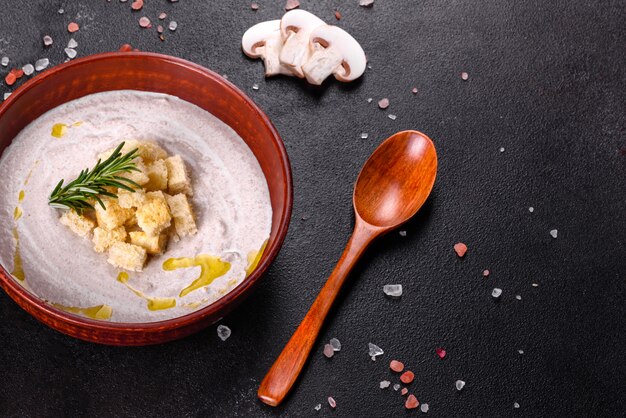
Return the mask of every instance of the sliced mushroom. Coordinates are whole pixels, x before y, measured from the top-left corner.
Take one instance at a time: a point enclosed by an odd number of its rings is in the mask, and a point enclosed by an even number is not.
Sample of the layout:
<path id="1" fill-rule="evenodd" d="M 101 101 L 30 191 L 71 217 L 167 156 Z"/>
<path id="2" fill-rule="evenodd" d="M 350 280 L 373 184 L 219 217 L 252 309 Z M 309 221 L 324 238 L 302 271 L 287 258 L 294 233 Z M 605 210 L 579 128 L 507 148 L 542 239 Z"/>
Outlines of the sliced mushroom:
<path id="1" fill-rule="evenodd" d="M 289 69 L 280 64 L 279 57 L 283 45 L 280 29 L 280 20 L 273 20 L 256 24 L 247 30 L 242 37 L 242 48 L 244 53 L 251 58 L 263 58 L 265 69 L 265 74 L 267 77 L 281 74 L 293 75 Z"/>
<path id="2" fill-rule="evenodd" d="M 284 43 L 280 55 L 280 61 L 282 65 L 287 67 L 296 75 L 300 77 L 304 77 L 302 66 L 309 58 L 311 53 L 309 39 L 310 41 L 310 34 L 315 28 L 326 24 L 315 15 L 304 10 L 297 9 L 287 12 L 281 20 L 280 27 L 281 32 Z"/>
<path id="3" fill-rule="evenodd" d="M 302 68 L 307 81 L 312 84 L 319 85 L 332 73 L 338 81 L 348 82 L 356 79 L 362 75 L 366 66 L 366 56 L 361 46 L 350 34 L 336 26 L 324 25 L 313 30 L 310 35 L 310 41 L 314 52 Z"/>

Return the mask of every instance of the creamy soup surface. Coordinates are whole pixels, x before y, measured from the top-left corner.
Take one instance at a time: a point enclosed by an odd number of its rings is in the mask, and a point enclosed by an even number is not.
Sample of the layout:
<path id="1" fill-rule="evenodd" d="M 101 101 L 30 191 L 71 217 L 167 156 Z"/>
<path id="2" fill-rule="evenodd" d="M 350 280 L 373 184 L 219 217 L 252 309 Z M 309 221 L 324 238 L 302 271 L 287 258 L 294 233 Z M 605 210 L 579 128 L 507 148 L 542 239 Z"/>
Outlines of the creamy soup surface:
<path id="1" fill-rule="evenodd" d="M 7 221 L 0 231 L 0 264 L 14 275 L 16 281 L 43 300 L 61 309 L 91 318 L 119 322 L 151 322 L 182 316 L 216 301 L 238 285 L 257 262 L 270 234 L 272 211 L 267 183 L 257 160 L 246 144 L 229 126 L 199 107 L 170 95 L 125 90 L 90 95 L 55 108 L 35 120 L 18 135 L 0 158 L 0 216 Z M 93 167 L 99 154 L 129 139 L 156 142 L 171 155 L 180 154 L 190 171 L 194 194 L 191 200 L 195 213 L 198 233 L 175 242 L 171 239 L 164 254 L 150 257 L 142 272 L 127 272 L 123 280 L 118 280 L 122 271 L 107 263 L 107 254 L 94 252 L 90 236 L 81 239 L 58 221 L 62 211 L 48 206 L 48 197 L 59 180 L 72 181 L 84 168 Z M 228 271 L 208 284 L 181 296 L 181 291 L 201 277 L 202 267 L 193 265 L 193 259 L 201 255 L 216 257 L 229 265 Z M 162 264 L 172 258 L 189 258 L 189 267 L 166 271 Z M 53 125 L 65 124 L 64 134 L 59 138 L 52 135 Z"/>

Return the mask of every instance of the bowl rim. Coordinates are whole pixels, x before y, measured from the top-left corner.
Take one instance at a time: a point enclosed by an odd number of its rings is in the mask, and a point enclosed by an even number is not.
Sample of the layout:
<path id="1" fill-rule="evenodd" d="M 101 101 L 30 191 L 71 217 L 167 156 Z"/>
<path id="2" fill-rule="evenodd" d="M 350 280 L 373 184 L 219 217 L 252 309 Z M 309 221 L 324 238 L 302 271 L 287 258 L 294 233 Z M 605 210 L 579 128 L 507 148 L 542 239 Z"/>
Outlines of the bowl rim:
<path id="1" fill-rule="evenodd" d="M 171 63 L 201 74 L 229 89 L 260 118 L 273 137 L 286 178 L 285 186 L 286 198 L 282 206 L 283 216 L 279 223 L 275 240 L 265 251 L 261 261 L 254 271 L 228 293 L 205 307 L 179 317 L 152 322 L 113 322 L 96 320 L 70 313 L 56 308 L 33 294 L 15 280 L 11 274 L 0 263 L 0 285 L 6 286 L 20 298 L 50 319 L 78 327 L 87 327 L 96 331 L 124 331 L 131 332 L 154 331 L 167 331 L 191 325 L 217 313 L 246 295 L 249 289 L 257 283 L 277 256 L 284 242 L 291 218 L 293 203 L 293 184 L 291 164 L 282 138 L 268 116 L 239 88 L 219 74 L 200 65 L 181 58 L 159 53 L 132 51 L 134 52 L 110 52 L 95 54 L 60 64 L 35 76 L 16 89 L 0 106 L 0 119 L 4 116 L 8 108 L 28 90 L 54 76 L 67 68 L 85 66 L 97 61 L 116 59 L 138 59 L 151 58 Z M 6 293 L 14 299 L 9 289 L 5 289 Z M 215 322 L 222 318 L 216 318 Z"/>

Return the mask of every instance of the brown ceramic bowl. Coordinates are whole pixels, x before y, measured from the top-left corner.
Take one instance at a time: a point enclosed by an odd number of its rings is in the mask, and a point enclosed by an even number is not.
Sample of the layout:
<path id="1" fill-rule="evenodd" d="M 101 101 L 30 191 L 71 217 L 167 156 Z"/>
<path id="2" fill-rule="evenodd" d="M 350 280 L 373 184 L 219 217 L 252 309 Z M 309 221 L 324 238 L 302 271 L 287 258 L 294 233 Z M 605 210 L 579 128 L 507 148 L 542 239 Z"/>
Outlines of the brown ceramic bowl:
<path id="1" fill-rule="evenodd" d="M 7 294 L 24 309 L 40 321 L 61 332 L 84 340 L 111 345 L 143 345 L 160 343 L 184 337 L 219 320 L 247 296 L 279 252 L 288 229 L 293 199 L 291 170 L 287 154 L 280 136 L 266 115 L 239 89 L 219 75 L 198 65 L 178 58 L 150 53 L 129 52 L 100 54 L 76 60 L 53 68 L 33 78 L 18 89 L 0 107 L 0 154 L 24 127 L 47 111 L 62 104 L 89 94 L 114 90 L 128 89 L 171 94 L 205 109 L 234 129 L 248 145 L 258 160 L 268 183 L 273 213 L 271 234 L 264 254 L 256 270 L 232 291 L 214 303 L 185 316 L 159 322 L 143 323 L 116 323 L 92 320 L 56 309 L 30 293 L 15 281 L 5 268 L 0 265 L 0 284 Z"/>

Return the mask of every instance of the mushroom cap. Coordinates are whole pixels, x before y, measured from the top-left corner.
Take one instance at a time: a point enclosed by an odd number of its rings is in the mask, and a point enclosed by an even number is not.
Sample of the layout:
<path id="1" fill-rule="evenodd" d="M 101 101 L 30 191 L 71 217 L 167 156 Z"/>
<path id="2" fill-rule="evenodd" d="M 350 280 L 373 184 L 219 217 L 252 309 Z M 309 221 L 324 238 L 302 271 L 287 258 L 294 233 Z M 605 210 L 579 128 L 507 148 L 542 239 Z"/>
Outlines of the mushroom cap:
<path id="1" fill-rule="evenodd" d="M 252 58 L 259 58 L 262 54 L 256 51 L 256 48 L 264 46 L 265 40 L 273 36 L 278 36 L 280 33 L 280 20 L 272 20 L 259 23 L 249 28 L 244 34 L 242 38 L 242 49 L 246 55 Z"/>
<path id="2" fill-rule="evenodd" d="M 364 52 L 358 41 L 347 32 L 337 26 L 327 25 L 316 27 L 310 34 L 310 41 L 312 45 L 319 44 L 325 48 L 332 48 L 338 51 L 343 57 L 342 65 L 343 69 L 338 72 L 334 73 L 335 78 L 345 82 L 354 80 L 360 77 L 365 71 L 367 60 Z"/>
<path id="3" fill-rule="evenodd" d="M 311 30 L 318 26 L 325 25 L 325 22 L 312 13 L 299 9 L 295 9 L 285 13 L 280 21 L 280 29 L 283 39 L 287 39 L 290 30 L 296 32 L 301 29 Z"/>

